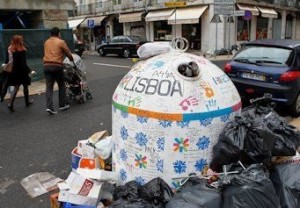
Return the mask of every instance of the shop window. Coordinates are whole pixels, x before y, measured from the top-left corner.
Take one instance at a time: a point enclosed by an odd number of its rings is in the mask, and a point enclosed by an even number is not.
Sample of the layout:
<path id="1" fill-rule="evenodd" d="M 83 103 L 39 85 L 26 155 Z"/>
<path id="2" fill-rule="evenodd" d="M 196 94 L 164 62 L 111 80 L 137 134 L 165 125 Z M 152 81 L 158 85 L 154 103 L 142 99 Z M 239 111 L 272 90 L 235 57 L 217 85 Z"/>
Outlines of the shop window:
<path id="1" fill-rule="evenodd" d="M 258 17 L 257 20 L 257 26 L 256 35 L 256 39 L 266 39 L 268 35 L 268 18 L 260 17 Z"/>
<path id="2" fill-rule="evenodd" d="M 250 37 L 249 34 L 251 33 L 249 33 L 251 25 L 251 22 L 249 21 L 244 20 L 243 17 L 238 17 L 237 20 L 237 41 L 248 41 Z"/>
<path id="3" fill-rule="evenodd" d="M 122 4 L 122 0 L 113 0 L 113 5 L 118 5 Z"/>
<path id="4" fill-rule="evenodd" d="M 103 6 L 103 2 L 101 0 L 97 0 L 99 1 L 96 1 L 95 6 L 97 8 L 102 8 Z"/>
<path id="5" fill-rule="evenodd" d="M 172 26 L 167 24 L 167 21 L 155 21 L 154 24 L 154 40 L 157 41 L 168 40 L 172 40 Z"/>

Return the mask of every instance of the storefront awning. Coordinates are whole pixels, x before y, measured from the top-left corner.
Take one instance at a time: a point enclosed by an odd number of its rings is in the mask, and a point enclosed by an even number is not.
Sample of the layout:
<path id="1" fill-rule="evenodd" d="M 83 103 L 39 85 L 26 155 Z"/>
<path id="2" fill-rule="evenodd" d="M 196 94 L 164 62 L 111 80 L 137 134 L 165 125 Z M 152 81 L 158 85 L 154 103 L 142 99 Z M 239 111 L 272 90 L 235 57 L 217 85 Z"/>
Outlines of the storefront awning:
<path id="1" fill-rule="evenodd" d="M 119 21 L 120 23 L 133 22 L 137 22 L 142 20 L 142 14 L 145 12 L 136 12 L 134 13 L 128 13 L 120 14 L 119 17 Z"/>
<path id="2" fill-rule="evenodd" d="M 75 28 L 84 21 L 85 18 L 81 18 L 81 19 L 68 20 L 68 27 L 71 28 Z"/>
<path id="3" fill-rule="evenodd" d="M 176 10 L 168 20 L 168 24 L 175 24 L 175 16 L 176 18 L 176 24 L 192 24 L 199 23 L 199 19 L 200 17 L 204 12 L 206 10 L 208 6 L 202 6 L 200 7 L 181 8 L 180 8 Z"/>
<path id="4" fill-rule="evenodd" d="M 145 21 L 155 21 L 168 20 L 169 17 L 173 14 L 174 10 L 175 9 L 167 9 L 169 10 L 164 10 L 152 11 L 147 14 L 145 18 Z"/>
<path id="5" fill-rule="evenodd" d="M 91 17 L 87 18 L 82 22 L 80 26 L 83 27 L 88 27 L 88 20 L 94 20 L 94 25 L 97 26 L 101 25 L 101 22 L 108 16 L 99 16 L 95 17 Z"/>
<path id="6" fill-rule="evenodd" d="M 259 15 L 259 11 L 256 6 L 251 5 L 237 4 L 237 6 L 240 10 L 244 10 L 247 11 L 245 10 L 251 11 L 252 15 L 257 16 Z"/>
<path id="7" fill-rule="evenodd" d="M 258 7 L 259 11 L 260 9 L 261 15 L 262 17 L 269 18 L 276 18 L 278 17 L 278 13 L 273 9 L 264 7 Z"/>

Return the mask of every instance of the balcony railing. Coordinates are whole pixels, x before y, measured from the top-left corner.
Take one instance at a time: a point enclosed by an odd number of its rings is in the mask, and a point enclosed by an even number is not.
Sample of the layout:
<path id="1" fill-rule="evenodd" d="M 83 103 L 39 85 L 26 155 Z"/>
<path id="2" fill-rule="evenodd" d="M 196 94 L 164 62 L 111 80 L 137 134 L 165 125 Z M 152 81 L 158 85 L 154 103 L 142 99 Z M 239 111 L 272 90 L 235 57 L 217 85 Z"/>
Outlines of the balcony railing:
<path id="1" fill-rule="evenodd" d="M 157 8 L 164 8 L 165 6 L 164 7 L 165 2 L 168 2 L 172 0 L 141 0 L 143 1 L 137 0 L 123 0 L 122 3 L 120 4 L 116 4 L 121 2 L 117 0 L 113 1 L 111 0 L 107 0 L 109 1 L 96 2 L 94 3 L 81 5 L 77 7 L 77 14 L 80 15 L 104 14 L 111 13 L 119 13 L 123 11 L 126 12 L 135 11 L 139 11 L 146 8 L 154 9 Z M 204 1 L 202 0 L 185 0 L 191 4 L 198 3 Z M 276 1 L 284 1 L 282 0 L 273 0 Z"/>

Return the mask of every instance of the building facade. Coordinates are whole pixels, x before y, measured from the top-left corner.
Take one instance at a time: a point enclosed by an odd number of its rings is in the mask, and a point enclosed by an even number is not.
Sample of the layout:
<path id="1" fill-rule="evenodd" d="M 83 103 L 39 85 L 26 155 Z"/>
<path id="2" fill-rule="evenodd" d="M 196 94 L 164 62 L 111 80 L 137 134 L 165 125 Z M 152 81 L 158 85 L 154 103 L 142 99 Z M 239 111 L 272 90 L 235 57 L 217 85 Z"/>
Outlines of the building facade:
<path id="1" fill-rule="evenodd" d="M 74 9 L 76 9 L 76 3 L 72 0 L 23 0 L 1 0 L 0 9 L 0 29 L 39 29 L 50 28 L 56 26 L 62 28 L 68 28 L 68 18 L 69 14 L 73 14 Z"/>
<path id="2" fill-rule="evenodd" d="M 109 40 L 112 37 L 118 35 L 136 35 L 146 37 L 148 41 L 169 41 L 176 37 L 184 37 L 189 41 L 191 49 L 200 50 L 204 52 L 222 48 L 229 48 L 234 44 L 239 44 L 249 40 L 262 39 L 266 38 L 293 39 L 300 39 L 300 2 L 297 0 L 264 0 L 260 1 L 246 0 L 240 0 L 232 1 L 232 14 L 215 16 L 217 9 L 217 5 L 214 0 L 189 0 L 185 1 L 185 6 L 176 8 L 172 7 L 168 7 L 167 2 L 173 2 L 170 0 L 76 0 L 77 8 L 75 13 L 69 17 L 69 26 L 78 29 L 81 38 L 91 43 L 94 47 L 101 42 Z"/>

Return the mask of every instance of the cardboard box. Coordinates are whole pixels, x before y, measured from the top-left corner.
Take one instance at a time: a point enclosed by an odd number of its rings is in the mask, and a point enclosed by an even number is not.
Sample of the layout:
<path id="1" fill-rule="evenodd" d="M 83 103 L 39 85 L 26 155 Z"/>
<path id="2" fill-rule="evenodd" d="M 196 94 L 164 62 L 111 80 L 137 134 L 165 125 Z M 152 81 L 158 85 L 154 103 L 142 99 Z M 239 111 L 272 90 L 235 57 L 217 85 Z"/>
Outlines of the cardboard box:
<path id="1" fill-rule="evenodd" d="M 67 203 L 83 205 L 95 206 L 98 204 L 100 192 L 101 191 L 102 183 L 97 181 L 88 179 L 83 177 L 82 176 L 77 174 L 78 173 L 71 172 L 67 179 L 63 183 L 59 183 L 58 185 L 60 189 L 59 195 L 58 197 L 58 201 L 63 202 L 67 202 Z"/>

